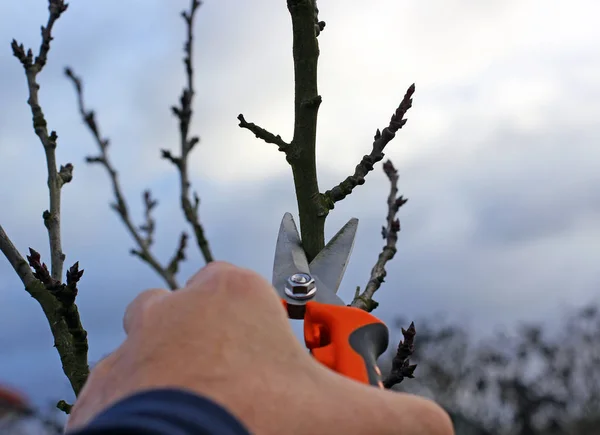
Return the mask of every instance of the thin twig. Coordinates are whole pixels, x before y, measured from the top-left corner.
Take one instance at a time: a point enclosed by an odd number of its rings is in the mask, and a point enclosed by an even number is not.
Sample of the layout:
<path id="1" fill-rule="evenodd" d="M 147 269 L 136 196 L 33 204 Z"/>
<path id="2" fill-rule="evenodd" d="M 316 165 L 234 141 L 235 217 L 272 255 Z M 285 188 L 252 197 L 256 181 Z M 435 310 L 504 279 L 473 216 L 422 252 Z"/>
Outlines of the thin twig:
<path id="1" fill-rule="evenodd" d="M 413 83 L 408 89 L 402 101 L 391 118 L 389 125 L 381 131 L 377 129 L 370 154 L 363 157 L 360 163 L 356 166 L 354 174 L 348 177 L 342 182 L 330 190 L 324 193 L 324 198 L 330 210 L 334 208 L 334 203 L 342 200 L 351 193 L 356 186 L 364 184 L 366 175 L 373 170 L 375 163 L 381 161 L 385 155 L 383 151 L 387 144 L 394 138 L 397 131 L 405 125 L 406 121 L 404 117 L 406 113 L 412 106 L 412 96 L 415 90 L 415 86 Z"/>
<path id="2" fill-rule="evenodd" d="M 379 289 L 387 273 L 385 269 L 385 264 L 394 257 L 397 250 L 396 246 L 400 227 L 400 220 L 396 217 L 400 207 L 408 201 L 402 196 L 398 196 L 398 173 L 390 159 L 383 164 L 383 169 L 390 182 L 390 190 L 387 201 L 387 206 L 386 226 L 382 227 L 382 237 L 387 241 L 372 270 L 369 280 L 362 294 L 360 292 L 360 287 L 357 287 L 354 299 L 350 305 L 370 312 L 379 305 L 373 298 L 374 293 Z M 412 322 L 407 331 L 402 329 L 404 340 L 399 343 L 396 354 L 393 359 L 392 368 L 384 383 L 385 388 L 390 388 L 394 385 L 400 383 L 405 378 L 412 378 L 416 365 L 410 365 L 409 358 L 414 350 L 414 338 L 416 330 Z"/>
<path id="3" fill-rule="evenodd" d="M 382 235 L 386 242 L 371 272 L 370 278 L 362 294 L 359 294 L 360 289 L 358 287 L 354 299 L 350 305 L 370 312 L 378 306 L 377 302 L 373 300 L 373 296 L 382 284 L 387 273 L 385 269 L 385 264 L 393 258 L 397 250 L 396 246 L 400 227 L 400 221 L 396 216 L 399 208 L 408 201 L 402 196 L 397 197 L 398 189 L 397 185 L 399 177 L 397 171 L 389 159 L 383 166 L 383 169 L 390 181 L 391 187 L 387 202 L 388 210 L 386 220 L 386 226 L 382 227 Z"/>
<path id="4" fill-rule="evenodd" d="M 256 137 L 263 140 L 267 143 L 271 143 L 277 145 L 279 151 L 286 152 L 290 149 L 290 145 L 282 139 L 280 135 L 275 135 L 257 125 L 253 123 L 248 123 L 241 113 L 238 117 L 239 122 L 239 127 L 247 129 L 254 133 Z"/>
<path id="5" fill-rule="evenodd" d="M 43 212 L 44 223 L 48 231 L 51 257 L 51 268 L 53 279 L 61 280 L 65 255 L 62 250 L 60 225 L 61 187 L 72 179 L 73 165 L 60 166 L 60 173 L 57 169 L 56 156 L 55 151 L 58 137 L 55 131 L 48 132 L 47 124 L 38 97 L 39 85 L 36 80 L 46 63 L 52 37 L 51 32 L 55 23 L 68 6 L 63 0 L 49 0 L 48 4 L 49 14 L 47 25 L 41 27 L 42 40 L 37 57 L 33 59 L 32 49 L 25 51 L 23 44 L 18 44 L 14 38 L 11 44 L 14 56 L 18 58 L 24 68 L 28 86 L 29 97 L 27 101 L 31 109 L 34 130 L 44 148 L 46 159 L 48 175 L 47 183 L 49 191 L 49 209 Z"/>
<path id="6" fill-rule="evenodd" d="M 183 10 L 181 14 L 186 23 L 187 36 L 184 48 L 184 62 L 186 73 L 187 83 L 182 92 L 180 99 L 180 106 L 175 106 L 171 108 L 174 115 L 179 119 L 181 157 L 174 157 L 169 150 L 162 150 L 162 157 L 172 162 L 179 169 L 181 193 L 180 197 L 182 210 L 187 221 L 193 228 L 197 244 L 204 258 L 207 263 L 213 261 L 213 256 L 202 225 L 199 218 L 199 206 L 200 200 L 198 194 L 193 192 L 193 204 L 190 194 L 190 183 L 188 171 L 188 155 L 199 140 L 198 136 L 189 137 L 189 132 L 192 115 L 192 103 L 194 95 L 193 72 L 193 21 L 197 10 L 202 3 L 198 0 L 191 0 L 189 12 Z"/>
<path id="7" fill-rule="evenodd" d="M 152 199 L 150 191 L 145 191 L 143 195 L 146 223 L 138 229 L 133 223 L 130 217 L 127 204 L 118 179 L 118 174 L 110 160 L 108 153 L 109 138 L 102 138 L 93 110 L 87 110 L 84 101 L 82 80 L 69 68 L 65 68 L 65 74 L 73 83 L 76 91 L 79 111 L 85 124 L 91 132 L 99 148 L 100 155 L 86 158 L 87 163 L 98 163 L 106 169 L 110 179 L 115 199 L 111 206 L 119 216 L 136 243 L 138 248 L 130 251 L 134 255 L 139 257 L 158 273 L 172 290 L 180 288 L 174 274 L 170 268 L 162 266 L 150 250 L 154 228 L 154 222 L 151 216 L 151 211 L 158 203 Z M 142 236 L 142 232 L 146 232 L 146 237 Z"/>

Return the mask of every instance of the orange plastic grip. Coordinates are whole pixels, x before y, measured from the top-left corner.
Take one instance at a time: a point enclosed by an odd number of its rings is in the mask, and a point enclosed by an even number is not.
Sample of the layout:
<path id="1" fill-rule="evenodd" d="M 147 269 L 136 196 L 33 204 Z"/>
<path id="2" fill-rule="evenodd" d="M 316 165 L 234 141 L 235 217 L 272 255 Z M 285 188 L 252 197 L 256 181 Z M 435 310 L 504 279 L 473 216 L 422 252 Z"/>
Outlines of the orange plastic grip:
<path id="1" fill-rule="evenodd" d="M 306 345 L 316 359 L 336 372 L 358 381 L 383 388 L 380 369 L 377 364 L 377 359 L 387 348 L 389 340 L 389 333 L 385 324 L 375 317 L 363 310 L 354 307 L 331 305 L 312 301 L 306 303 L 306 309 L 304 319 L 304 336 Z"/>

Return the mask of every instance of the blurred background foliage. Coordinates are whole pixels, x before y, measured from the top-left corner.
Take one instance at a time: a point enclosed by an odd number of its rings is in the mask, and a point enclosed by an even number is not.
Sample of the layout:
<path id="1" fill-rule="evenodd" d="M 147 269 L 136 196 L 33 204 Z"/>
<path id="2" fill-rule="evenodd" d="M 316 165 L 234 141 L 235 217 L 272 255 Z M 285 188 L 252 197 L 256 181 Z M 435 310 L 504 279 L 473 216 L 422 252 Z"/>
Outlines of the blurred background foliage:
<path id="1" fill-rule="evenodd" d="M 486 339 L 475 340 L 469 328 L 446 322 L 441 318 L 429 318 L 416 322 L 415 350 L 411 362 L 418 364 L 414 379 L 407 379 L 393 389 L 425 396 L 437 401 L 450 413 L 455 424 L 457 435 L 600 435 L 600 310 L 595 302 L 586 306 L 557 319 L 551 331 L 535 324 L 523 324 L 509 332 L 500 332 Z M 389 370 L 394 349 L 390 349 L 382 362 L 382 369 Z M 407 326 L 409 322 L 404 319 L 397 319 L 398 328 Z"/>

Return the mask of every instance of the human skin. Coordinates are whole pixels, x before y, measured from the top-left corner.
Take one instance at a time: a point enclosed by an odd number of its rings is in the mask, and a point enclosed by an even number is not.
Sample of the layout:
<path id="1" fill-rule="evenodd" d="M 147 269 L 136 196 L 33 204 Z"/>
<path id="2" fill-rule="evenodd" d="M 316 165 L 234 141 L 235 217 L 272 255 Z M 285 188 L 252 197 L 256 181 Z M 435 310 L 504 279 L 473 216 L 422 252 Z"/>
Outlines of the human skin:
<path id="1" fill-rule="evenodd" d="M 294 335 L 280 300 L 271 284 L 254 272 L 222 262 L 213 262 L 199 271 L 183 288 L 173 292 L 163 289 L 151 289 L 140 294 L 127 308 L 123 322 L 127 337 L 117 349 L 94 367 L 72 410 L 67 426 L 67 431 L 82 427 L 109 406 L 130 395 L 157 387 L 179 387 L 211 399 L 235 415 L 254 434 L 291 434 L 450 435 L 454 433 L 450 419 L 443 409 L 429 400 L 408 394 L 378 389 L 349 379 L 334 372 L 314 360 Z"/>

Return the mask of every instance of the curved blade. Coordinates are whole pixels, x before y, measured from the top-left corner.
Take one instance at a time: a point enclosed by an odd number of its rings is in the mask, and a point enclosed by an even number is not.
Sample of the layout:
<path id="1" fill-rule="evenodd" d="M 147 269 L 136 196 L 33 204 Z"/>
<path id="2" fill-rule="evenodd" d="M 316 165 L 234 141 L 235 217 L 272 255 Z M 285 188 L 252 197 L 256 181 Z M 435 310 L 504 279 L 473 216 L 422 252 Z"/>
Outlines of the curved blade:
<path id="1" fill-rule="evenodd" d="M 291 214 L 285 212 L 280 227 L 276 247 L 273 270 L 272 284 L 283 299 L 288 299 L 285 294 L 285 284 L 289 276 L 299 272 L 310 273 L 308 262 L 303 248 L 298 230 Z"/>
<path id="2" fill-rule="evenodd" d="M 312 275 L 318 277 L 319 281 L 325 286 L 327 291 L 336 294 L 342 280 L 348 264 L 353 248 L 358 225 L 358 219 L 352 218 L 346 223 L 311 262 L 309 266 Z"/>

